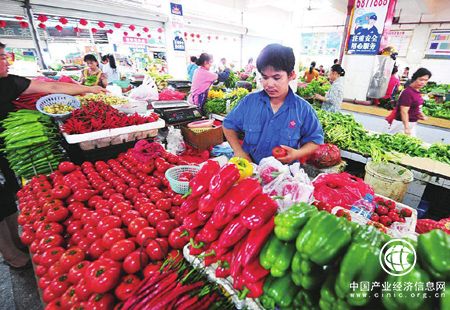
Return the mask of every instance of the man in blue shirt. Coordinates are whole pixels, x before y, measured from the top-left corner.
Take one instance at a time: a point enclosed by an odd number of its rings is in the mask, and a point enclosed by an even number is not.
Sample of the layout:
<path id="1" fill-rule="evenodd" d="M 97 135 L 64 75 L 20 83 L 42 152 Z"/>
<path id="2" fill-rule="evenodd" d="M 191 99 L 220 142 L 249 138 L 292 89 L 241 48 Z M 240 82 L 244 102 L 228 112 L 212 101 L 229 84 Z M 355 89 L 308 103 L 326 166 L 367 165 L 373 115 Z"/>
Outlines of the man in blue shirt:
<path id="1" fill-rule="evenodd" d="M 224 133 L 236 156 L 245 158 L 258 164 L 262 158 L 271 156 L 273 147 L 280 146 L 287 151 L 287 155 L 279 160 L 284 163 L 291 163 L 314 152 L 318 145 L 323 143 L 323 131 L 315 112 L 308 102 L 294 94 L 289 86 L 289 82 L 297 78 L 294 70 L 295 58 L 292 48 L 287 47 L 277 44 L 270 44 L 262 50 L 257 60 L 257 68 L 262 76 L 261 82 L 264 90 L 250 94 L 243 98 L 239 104 L 228 114 L 223 123 Z M 239 144 L 238 132 L 245 132 L 244 145 Z"/>

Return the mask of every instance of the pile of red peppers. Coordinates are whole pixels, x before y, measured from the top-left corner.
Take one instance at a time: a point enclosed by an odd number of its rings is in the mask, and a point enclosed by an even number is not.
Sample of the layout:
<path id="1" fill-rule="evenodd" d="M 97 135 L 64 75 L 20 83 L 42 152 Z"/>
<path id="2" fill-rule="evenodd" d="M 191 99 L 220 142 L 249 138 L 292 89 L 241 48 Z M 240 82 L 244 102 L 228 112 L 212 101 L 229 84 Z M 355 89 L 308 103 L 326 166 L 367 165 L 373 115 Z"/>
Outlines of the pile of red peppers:
<path id="1" fill-rule="evenodd" d="M 273 230 L 274 226 L 274 216 L 277 210 L 277 204 L 267 195 L 262 193 L 262 188 L 258 180 L 251 178 L 246 178 L 238 182 L 240 176 L 239 171 L 235 164 L 228 164 L 221 168 L 217 162 L 208 160 L 190 183 L 191 193 L 187 200 L 181 205 L 180 213 L 184 218 L 181 230 L 185 231 L 186 238 L 190 237 L 190 254 L 204 258 L 205 266 L 217 263 L 216 276 L 220 278 L 233 277 L 233 287 L 241 292 L 241 297 L 257 298 L 263 294 L 264 281 L 269 272 L 259 264 L 259 253 Z"/>
<path id="2" fill-rule="evenodd" d="M 82 134 L 106 129 L 110 129 L 143 124 L 157 121 L 159 117 L 156 113 L 152 113 L 148 116 L 141 116 L 137 113 L 130 115 L 121 112 L 107 104 L 100 102 L 89 102 L 88 104 L 84 105 L 79 109 L 74 110 L 69 118 L 65 122 L 62 127 L 63 131 L 68 134 Z"/>

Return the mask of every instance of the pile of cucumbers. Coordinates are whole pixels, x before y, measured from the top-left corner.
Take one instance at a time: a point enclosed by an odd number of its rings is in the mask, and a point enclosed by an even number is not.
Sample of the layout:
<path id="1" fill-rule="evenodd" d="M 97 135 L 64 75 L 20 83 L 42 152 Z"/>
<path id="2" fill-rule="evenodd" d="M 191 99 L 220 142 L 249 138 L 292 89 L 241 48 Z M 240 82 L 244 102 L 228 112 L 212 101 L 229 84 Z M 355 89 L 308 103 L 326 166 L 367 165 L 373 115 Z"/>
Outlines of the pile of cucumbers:
<path id="1" fill-rule="evenodd" d="M 53 171 L 64 158 L 65 158 L 59 143 L 60 136 L 57 128 L 51 118 L 37 111 L 27 110 L 20 110 L 18 111 L 9 113 L 7 118 L 1 121 L 1 126 L 4 130 L 0 135 L 0 139 L 3 143 L 2 151 L 16 175 L 26 178 L 39 174 L 47 174 Z"/>

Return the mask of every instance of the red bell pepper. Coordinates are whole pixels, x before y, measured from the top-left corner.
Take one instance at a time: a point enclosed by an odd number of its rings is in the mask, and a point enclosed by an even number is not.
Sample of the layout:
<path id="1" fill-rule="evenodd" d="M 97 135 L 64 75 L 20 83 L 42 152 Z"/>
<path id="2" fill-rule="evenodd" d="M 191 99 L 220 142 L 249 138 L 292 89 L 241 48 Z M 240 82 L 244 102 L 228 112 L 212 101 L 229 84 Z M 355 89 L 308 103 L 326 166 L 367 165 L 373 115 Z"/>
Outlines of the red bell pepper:
<path id="1" fill-rule="evenodd" d="M 261 250 L 264 245 L 272 232 L 274 228 L 274 218 L 268 221 L 265 225 L 257 229 L 250 231 L 244 242 L 242 249 L 242 259 L 241 261 L 244 266 L 248 264 L 256 258 L 258 257 Z"/>
<path id="2" fill-rule="evenodd" d="M 228 164 L 221 168 L 219 172 L 213 176 L 210 182 L 209 187 L 209 191 L 213 197 L 218 198 L 222 197 L 231 187 L 234 183 L 238 181 L 240 177 L 239 169 L 233 164 Z"/>
<path id="3" fill-rule="evenodd" d="M 228 214 L 227 210 L 231 206 L 225 200 L 224 202 L 225 196 L 224 199 L 219 200 L 209 221 L 216 229 L 222 229 L 235 217 L 232 215 Z"/>
<path id="4" fill-rule="evenodd" d="M 209 219 L 203 220 L 199 220 L 197 212 L 194 212 L 184 218 L 183 225 L 185 227 L 188 229 L 195 229 L 204 225 L 208 220 Z"/>
<path id="5" fill-rule="evenodd" d="M 262 187 L 256 179 L 252 178 L 247 178 L 234 185 L 226 196 L 230 204 L 230 208 L 228 208 L 228 213 L 232 215 L 236 215 L 240 213 L 256 196 L 262 194 Z"/>
<path id="6" fill-rule="evenodd" d="M 216 229 L 212 224 L 208 222 L 205 225 L 199 232 L 196 236 L 198 240 L 202 242 L 209 243 L 216 241 L 219 237 L 221 231 Z"/>
<path id="7" fill-rule="evenodd" d="M 201 254 L 209 249 L 210 244 L 205 243 L 203 242 L 199 242 L 193 238 L 191 238 L 190 241 L 190 255 L 192 255 L 196 256 Z"/>
<path id="8" fill-rule="evenodd" d="M 242 250 L 243 245 L 244 247 L 244 240 L 242 240 L 234 247 L 230 265 L 230 272 L 231 276 L 235 279 L 237 279 L 238 275 L 240 278 L 242 271 L 243 267 L 242 262 L 243 255 Z"/>
<path id="9" fill-rule="evenodd" d="M 232 247 L 234 245 L 242 239 L 249 231 L 245 226 L 243 226 L 239 218 L 235 218 L 234 220 L 229 223 L 222 233 L 219 238 L 219 247 L 226 248 Z"/>
<path id="10" fill-rule="evenodd" d="M 203 212 L 199 210 L 198 209 L 195 213 L 197 214 L 197 219 L 203 222 L 207 221 L 211 216 L 212 214 L 212 212 Z"/>
<path id="11" fill-rule="evenodd" d="M 198 197 L 204 193 L 208 190 L 210 181 L 220 170 L 220 166 L 218 162 L 212 160 L 208 160 L 202 167 L 195 176 L 190 182 L 190 186 L 191 192 L 190 197 L 194 198 Z"/>
<path id="12" fill-rule="evenodd" d="M 201 196 L 199 201 L 198 204 L 198 209 L 202 212 L 213 212 L 216 205 L 217 205 L 218 201 L 217 199 L 213 197 L 210 193 L 206 193 Z"/>
<path id="13" fill-rule="evenodd" d="M 252 298 L 257 298 L 261 296 L 264 292 L 263 287 L 264 289 L 264 285 L 265 279 L 263 279 L 257 282 L 247 282 L 244 277 L 245 286 L 239 297 L 240 299 L 244 299 L 245 297 Z"/>
<path id="14" fill-rule="evenodd" d="M 276 202 L 266 194 L 261 194 L 254 198 L 246 208 L 241 212 L 240 217 L 242 224 L 246 227 L 251 230 L 257 229 L 261 227 L 266 223 L 274 216 L 276 212 L 278 207 Z"/>
<path id="15" fill-rule="evenodd" d="M 244 266 L 242 274 L 246 283 L 254 283 L 260 281 L 260 280 L 265 278 L 270 272 L 270 270 L 267 270 L 262 267 L 260 263 L 258 258 L 255 258 L 253 261 Z"/>
<path id="16" fill-rule="evenodd" d="M 193 213 L 194 212 L 198 209 L 198 204 L 199 198 L 195 198 L 191 196 L 189 196 L 181 205 L 179 211 L 180 216 L 186 216 Z"/>
<path id="17" fill-rule="evenodd" d="M 215 274 L 217 278 L 225 278 L 229 276 L 230 274 L 230 270 L 229 263 L 227 262 L 225 262 L 220 265 L 220 266 L 216 268 Z"/>
<path id="18" fill-rule="evenodd" d="M 172 231 L 168 238 L 169 246 L 170 244 L 171 248 L 177 249 L 181 249 L 191 240 L 189 239 L 193 237 L 193 231 L 189 230 L 182 226 L 181 226 L 173 230 Z"/>

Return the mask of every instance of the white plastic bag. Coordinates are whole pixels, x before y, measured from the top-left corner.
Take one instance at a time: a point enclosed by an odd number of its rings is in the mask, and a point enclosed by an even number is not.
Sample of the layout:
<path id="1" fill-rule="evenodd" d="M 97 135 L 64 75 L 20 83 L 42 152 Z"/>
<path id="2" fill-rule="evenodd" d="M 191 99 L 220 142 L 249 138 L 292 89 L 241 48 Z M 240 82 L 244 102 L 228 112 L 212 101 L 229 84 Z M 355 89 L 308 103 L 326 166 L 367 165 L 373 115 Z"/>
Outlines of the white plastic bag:
<path id="1" fill-rule="evenodd" d="M 172 126 L 169 126 L 169 132 L 167 138 L 167 151 L 174 154 L 180 154 L 184 152 L 185 151 L 185 147 L 183 137 L 180 129 L 176 129 Z"/>
<path id="2" fill-rule="evenodd" d="M 129 97 L 133 99 L 140 100 L 149 101 L 154 100 L 158 100 L 159 96 L 158 91 L 158 89 L 155 82 L 154 81 L 150 76 L 146 76 L 143 82 L 140 86 L 136 88 L 131 91 Z"/>
<path id="3" fill-rule="evenodd" d="M 278 176 L 284 173 L 289 173 L 289 168 L 287 165 L 283 165 L 280 161 L 271 156 L 271 157 L 264 158 L 261 160 L 257 169 L 257 172 L 261 179 L 263 184 L 267 184 L 271 182 Z"/>

